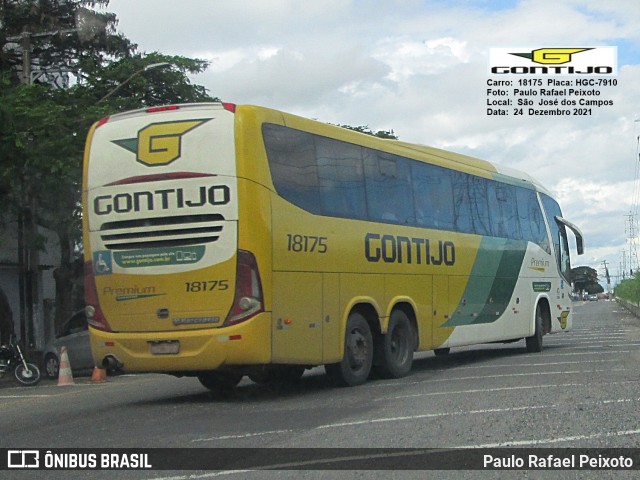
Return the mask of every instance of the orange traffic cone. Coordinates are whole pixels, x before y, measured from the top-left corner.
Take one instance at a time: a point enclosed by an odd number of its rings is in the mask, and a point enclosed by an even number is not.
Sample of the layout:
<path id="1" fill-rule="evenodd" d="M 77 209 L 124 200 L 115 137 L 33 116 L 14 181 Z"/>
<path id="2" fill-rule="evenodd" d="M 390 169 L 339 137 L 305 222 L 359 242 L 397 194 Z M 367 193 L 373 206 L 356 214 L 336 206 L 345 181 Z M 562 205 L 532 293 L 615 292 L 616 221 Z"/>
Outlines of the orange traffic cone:
<path id="1" fill-rule="evenodd" d="M 62 345 L 61 350 L 59 369 L 58 386 L 62 386 L 73 385 L 74 383 L 73 377 L 66 347 Z"/>
<path id="2" fill-rule="evenodd" d="M 93 370 L 91 378 L 91 383 L 102 383 L 107 382 L 107 380 L 106 369 L 100 368 L 96 366 Z"/>

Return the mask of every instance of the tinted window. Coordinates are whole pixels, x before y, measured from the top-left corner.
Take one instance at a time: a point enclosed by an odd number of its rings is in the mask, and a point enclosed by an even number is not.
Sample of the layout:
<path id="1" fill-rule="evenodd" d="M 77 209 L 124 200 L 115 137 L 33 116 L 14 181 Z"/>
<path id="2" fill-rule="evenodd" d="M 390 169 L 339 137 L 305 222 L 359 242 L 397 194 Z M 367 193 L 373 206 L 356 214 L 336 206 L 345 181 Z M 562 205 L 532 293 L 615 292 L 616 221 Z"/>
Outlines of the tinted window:
<path id="1" fill-rule="evenodd" d="M 452 171 L 453 189 L 453 199 L 454 217 L 453 222 L 456 230 L 466 233 L 474 233 L 471 209 L 471 200 L 469 196 L 469 175 L 461 172 Z"/>
<path id="2" fill-rule="evenodd" d="M 362 219 L 366 218 L 366 206 L 362 155 L 363 147 L 322 137 L 316 137 L 316 153 L 322 210 L 325 215 Z"/>
<path id="3" fill-rule="evenodd" d="M 414 204 L 410 173 L 410 165 L 407 159 L 400 157 L 368 150 L 368 154 L 365 163 L 366 190 L 369 215 L 370 220 L 402 224 L 415 224 Z"/>
<path id="4" fill-rule="evenodd" d="M 531 241 L 550 251 L 544 219 L 535 191 L 377 151 L 356 145 L 276 125 L 264 124 L 263 133 L 274 185 L 278 194 L 294 204 L 312 213 L 346 218 L 365 219 L 376 221 Z M 559 212 L 558 204 L 549 198 L 548 212 Z M 559 243 L 556 222 L 550 221 L 554 229 L 554 241 Z"/>
<path id="5" fill-rule="evenodd" d="M 560 271 L 567 276 L 570 270 L 568 246 L 566 231 L 564 225 L 559 225 L 554 216 L 562 217 L 562 212 L 557 202 L 550 197 L 544 194 L 541 194 L 541 198 L 546 212 L 547 220 L 549 224 L 551 232 L 551 236 L 554 247 L 554 249 Z"/>
<path id="6" fill-rule="evenodd" d="M 489 181 L 487 187 L 487 193 L 491 222 L 491 229 L 494 236 L 510 238 L 520 240 L 523 238 L 518 215 L 516 191 L 516 187 L 493 181 Z"/>
<path id="7" fill-rule="evenodd" d="M 518 217 L 522 231 L 523 239 L 536 243 L 549 252 L 550 248 L 548 244 L 546 228 L 535 190 L 534 191 L 522 188 L 517 188 L 518 210 Z"/>
<path id="8" fill-rule="evenodd" d="M 296 205 L 312 213 L 320 213 L 320 201 L 318 171 L 313 136 L 307 133 L 270 124 L 263 124 L 263 134 L 273 181 L 277 192 L 284 198 Z"/>
<path id="9" fill-rule="evenodd" d="M 469 197 L 472 199 L 471 206 L 473 233 L 484 235 L 493 235 L 490 226 L 489 209 L 487 195 L 487 186 L 488 180 L 484 178 L 470 175 L 468 176 L 469 188 Z"/>
<path id="10" fill-rule="evenodd" d="M 453 206 L 452 171 L 436 166 L 412 161 L 411 174 L 414 197 L 416 225 L 423 227 L 450 230 L 455 230 Z"/>

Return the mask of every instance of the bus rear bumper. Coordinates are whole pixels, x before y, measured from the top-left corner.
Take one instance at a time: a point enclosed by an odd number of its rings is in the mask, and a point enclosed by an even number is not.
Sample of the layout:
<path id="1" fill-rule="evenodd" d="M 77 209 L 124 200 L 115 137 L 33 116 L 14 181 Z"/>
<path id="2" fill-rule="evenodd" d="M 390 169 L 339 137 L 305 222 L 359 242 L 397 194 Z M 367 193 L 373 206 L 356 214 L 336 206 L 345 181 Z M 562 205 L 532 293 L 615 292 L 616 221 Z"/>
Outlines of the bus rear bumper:
<path id="1" fill-rule="evenodd" d="M 126 372 L 155 372 L 176 373 L 214 370 L 224 366 L 265 364 L 271 362 L 271 341 L 270 314 L 265 312 L 243 323 L 229 327 L 197 330 L 185 330 L 170 332 L 107 332 L 90 328 L 92 354 L 96 366 L 115 366 Z"/>

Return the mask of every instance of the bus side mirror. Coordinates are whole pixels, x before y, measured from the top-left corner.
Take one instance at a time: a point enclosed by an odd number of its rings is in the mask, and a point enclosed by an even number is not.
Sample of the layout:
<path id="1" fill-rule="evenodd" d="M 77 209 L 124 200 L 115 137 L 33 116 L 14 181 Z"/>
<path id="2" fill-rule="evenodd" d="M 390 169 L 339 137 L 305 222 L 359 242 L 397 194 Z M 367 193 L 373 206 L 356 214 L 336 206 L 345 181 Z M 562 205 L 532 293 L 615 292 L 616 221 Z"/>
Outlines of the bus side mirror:
<path id="1" fill-rule="evenodd" d="M 555 220 L 560 224 L 562 224 L 569 228 L 574 234 L 576 239 L 576 246 L 578 255 L 582 255 L 584 252 L 584 242 L 583 235 L 579 228 L 570 222 L 563 218 L 558 216 L 554 216 Z"/>

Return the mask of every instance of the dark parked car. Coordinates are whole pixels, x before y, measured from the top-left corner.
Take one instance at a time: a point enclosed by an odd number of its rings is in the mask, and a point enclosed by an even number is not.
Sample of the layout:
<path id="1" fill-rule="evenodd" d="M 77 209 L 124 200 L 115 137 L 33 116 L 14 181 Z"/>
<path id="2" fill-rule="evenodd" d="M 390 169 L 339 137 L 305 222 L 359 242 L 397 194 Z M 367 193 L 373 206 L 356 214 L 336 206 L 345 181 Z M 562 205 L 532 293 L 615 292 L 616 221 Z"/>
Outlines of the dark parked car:
<path id="1" fill-rule="evenodd" d="M 44 355 L 44 371 L 47 377 L 53 379 L 58 378 L 60 363 L 60 351 L 62 346 L 66 346 L 70 365 L 74 374 L 78 374 L 92 371 L 94 364 L 91 353 L 89 340 L 88 327 L 84 310 L 74 314 L 65 325 L 62 333 L 54 340 L 45 346 Z"/>

